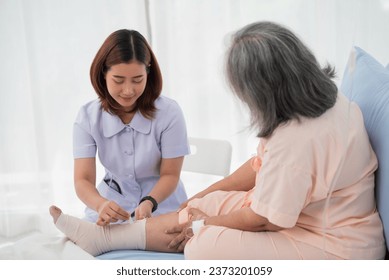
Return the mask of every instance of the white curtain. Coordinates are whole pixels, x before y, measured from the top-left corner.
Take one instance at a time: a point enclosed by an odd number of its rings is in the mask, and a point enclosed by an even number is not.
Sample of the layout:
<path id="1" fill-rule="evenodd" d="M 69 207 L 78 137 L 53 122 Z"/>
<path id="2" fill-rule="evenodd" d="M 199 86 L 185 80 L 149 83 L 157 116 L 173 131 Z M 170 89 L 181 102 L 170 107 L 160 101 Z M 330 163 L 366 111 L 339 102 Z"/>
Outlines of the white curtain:
<path id="1" fill-rule="evenodd" d="M 237 167 L 255 152 L 257 141 L 255 133 L 249 130 L 246 110 L 233 96 L 225 81 L 223 73 L 224 52 L 228 42 L 228 34 L 248 23 L 260 20 L 269 20 L 279 22 L 292 28 L 311 48 L 322 63 L 329 62 L 337 68 L 339 83 L 352 45 L 357 45 L 369 52 L 385 65 L 389 62 L 389 0 L 159 0 L 82 0 L 0 0 L 0 123 L 0 243 L 9 238 L 15 238 L 33 230 L 46 230 L 47 208 L 52 202 L 65 207 L 68 212 L 78 215 L 82 212 L 83 206 L 76 196 L 73 185 L 72 134 L 73 122 L 80 105 L 96 97 L 89 81 L 89 66 L 96 52 L 105 38 L 113 31 L 121 28 L 136 29 L 148 38 L 160 63 L 164 79 L 163 94 L 177 100 L 184 112 L 190 136 L 230 140 L 233 146 L 232 169 Z"/>

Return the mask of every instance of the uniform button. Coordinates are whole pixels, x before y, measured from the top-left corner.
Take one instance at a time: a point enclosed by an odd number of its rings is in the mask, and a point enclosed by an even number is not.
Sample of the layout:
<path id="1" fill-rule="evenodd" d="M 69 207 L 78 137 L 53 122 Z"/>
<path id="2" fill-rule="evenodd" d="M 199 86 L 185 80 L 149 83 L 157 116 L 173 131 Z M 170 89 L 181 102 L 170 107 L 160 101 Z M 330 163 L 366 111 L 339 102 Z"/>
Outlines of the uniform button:
<path id="1" fill-rule="evenodd" d="M 128 175 L 129 178 L 133 178 L 134 176 L 131 174 Z"/>

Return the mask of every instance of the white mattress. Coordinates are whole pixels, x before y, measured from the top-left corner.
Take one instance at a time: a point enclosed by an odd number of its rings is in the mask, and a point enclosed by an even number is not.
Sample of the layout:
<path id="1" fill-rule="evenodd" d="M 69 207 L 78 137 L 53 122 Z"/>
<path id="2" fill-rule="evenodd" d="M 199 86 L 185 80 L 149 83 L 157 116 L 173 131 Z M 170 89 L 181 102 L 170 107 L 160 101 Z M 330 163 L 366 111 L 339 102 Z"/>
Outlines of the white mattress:
<path id="1" fill-rule="evenodd" d="M 65 237 L 57 235 L 44 234 L 39 232 L 32 232 L 19 239 L 4 240 L 0 244 L 0 259 L 7 260 L 29 260 L 33 259 L 38 260 L 92 260 L 96 258 L 87 253 Z"/>
<path id="2" fill-rule="evenodd" d="M 38 232 L 33 232 L 16 239 L 3 239 L 0 243 L 0 259 L 5 260 L 29 260 L 33 259 L 38 260 L 91 260 L 95 259 L 106 260 L 177 260 L 184 259 L 184 255 L 177 253 L 165 253 L 149 251 L 135 250 L 118 250 L 105 253 L 95 258 L 83 250 L 68 239 L 61 235 L 49 234 L 45 234 Z"/>

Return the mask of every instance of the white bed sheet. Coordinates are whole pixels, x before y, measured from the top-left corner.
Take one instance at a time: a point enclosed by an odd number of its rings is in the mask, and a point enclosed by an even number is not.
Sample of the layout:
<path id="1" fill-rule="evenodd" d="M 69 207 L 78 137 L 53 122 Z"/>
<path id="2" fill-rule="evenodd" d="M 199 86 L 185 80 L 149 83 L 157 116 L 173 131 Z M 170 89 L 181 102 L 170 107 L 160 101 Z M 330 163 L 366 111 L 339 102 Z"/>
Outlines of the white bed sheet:
<path id="1" fill-rule="evenodd" d="M 14 240 L 4 240 L 0 245 L 0 259 L 7 260 L 80 260 L 94 260 L 94 257 L 83 250 L 68 239 L 62 236 L 56 235 L 45 234 L 38 232 L 33 232 L 26 235 L 22 238 Z"/>
<path id="2" fill-rule="evenodd" d="M 86 252 L 62 235 L 50 234 L 46 234 L 39 232 L 33 232 L 17 239 L 3 240 L 0 244 L 0 259 L 5 260 L 184 260 L 184 254 L 180 253 L 166 253 L 150 251 L 136 250 L 117 250 L 106 253 L 96 257 L 96 258 Z"/>
<path id="3" fill-rule="evenodd" d="M 54 226 L 48 213 L 37 214 L 19 213 L 11 213 L 8 219 L 2 219 L 0 214 L 0 260 L 96 260 L 175 260 L 184 259 L 184 255 L 176 253 L 166 253 L 138 250 L 118 250 L 105 253 L 95 258 L 83 250 L 68 239 L 60 232 Z"/>

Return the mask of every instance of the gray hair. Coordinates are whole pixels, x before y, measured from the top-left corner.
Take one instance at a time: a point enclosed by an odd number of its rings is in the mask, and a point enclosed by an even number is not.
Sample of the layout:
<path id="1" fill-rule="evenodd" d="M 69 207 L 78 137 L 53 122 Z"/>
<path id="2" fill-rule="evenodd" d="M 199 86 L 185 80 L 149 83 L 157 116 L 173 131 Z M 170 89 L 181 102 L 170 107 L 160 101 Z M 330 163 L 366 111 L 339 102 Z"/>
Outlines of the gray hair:
<path id="1" fill-rule="evenodd" d="M 279 125 L 293 119 L 299 120 L 300 117 L 318 117 L 335 105 L 338 90 L 336 85 L 332 80 L 335 75 L 334 68 L 328 65 L 322 69 L 311 51 L 288 29 L 272 22 L 259 22 L 245 26 L 234 34 L 231 45 L 227 53 L 226 70 L 229 83 L 236 96 L 249 107 L 251 118 L 251 127 L 259 129 L 257 137 L 269 137 Z"/>

